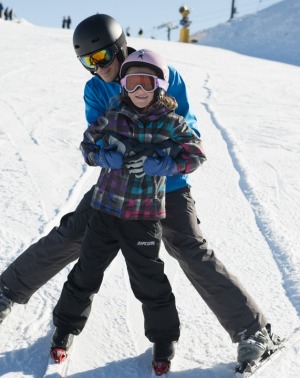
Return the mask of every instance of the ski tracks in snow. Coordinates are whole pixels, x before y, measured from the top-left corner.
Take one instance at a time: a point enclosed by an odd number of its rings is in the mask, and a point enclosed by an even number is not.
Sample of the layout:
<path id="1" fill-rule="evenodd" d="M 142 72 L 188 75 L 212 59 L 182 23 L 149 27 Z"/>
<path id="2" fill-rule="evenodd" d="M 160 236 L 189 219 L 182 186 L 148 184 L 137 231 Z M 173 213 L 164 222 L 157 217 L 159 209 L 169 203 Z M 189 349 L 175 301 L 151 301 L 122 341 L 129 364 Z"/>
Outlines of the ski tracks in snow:
<path id="1" fill-rule="evenodd" d="M 7 110 L 2 116 L 0 126 L 1 132 L 0 139 L 0 143 L 11 150 L 11 156 L 6 156 L 0 151 L 2 165 L 0 181 L 2 199 L 4 203 L 1 220 L 1 239 L 7 244 L 7 248 L 15 249 L 14 245 L 22 240 L 20 248 L 23 248 L 24 243 L 29 242 L 28 235 L 35 233 L 45 221 L 45 209 L 43 203 L 40 199 L 40 193 L 34 177 L 31 170 L 31 165 L 35 167 L 35 144 L 24 130 L 22 121 L 17 116 L 14 109 L 9 104 L 5 103 Z M 18 203 L 20 217 L 16 217 L 16 213 L 11 211 L 11 204 Z M 18 191 L 18 198 L 12 198 L 12 192 Z M 28 149 L 23 147 L 29 144 L 31 147 Z M 10 158 L 15 155 L 15 159 Z M 2 253 L 6 253 L 4 248 Z M 3 147 L 2 151 L 7 150 Z M 11 249 L 8 253 L 11 254 Z"/>
<path id="2" fill-rule="evenodd" d="M 255 181 L 251 175 L 251 169 L 255 169 L 255 167 L 249 167 L 249 162 L 242 160 L 239 151 L 239 143 L 233 132 L 227 126 L 220 123 L 214 113 L 213 106 L 209 103 L 212 96 L 212 91 L 209 84 L 209 76 L 204 83 L 204 88 L 207 92 L 207 98 L 202 104 L 209 115 L 213 124 L 220 133 L 227 146 L 228 152 L 232 161 L 232 165 L 239 175 L 239 186 L 241 191 L 248 202 L 253 212 L 258 229 L 268 245 L 271 252 L 283 279 L 282 285 L 285 291 L 287 296 L 293 305 L 299 316 L 300 312 L 300 296 L 299 287 L 300 273 L 295 268 L 292 256 L 287 249 L 290 245 L 288 237 L 284 232 L 280 233 L 281 230 L 274 229 L 272 223 L 272 215 L 265 212 L 263 203 L 264 199 L 260 197 L 260 193 L 259 188 L 255 186 Z M 276 169 L 275 174 L 277 178 L 277 184 L 276 191 L 277 195 L 288 194 L 286 189 Z M 274 166 L 270 164 L 270 171 L 274 171 Z M 294 248 L 297 246 L 291 246 Z"/>
<path id="3" fill-rule="evenodd" d="M 28 115 L 19 115 L 19 109 L 14 105 L 0 98 L 2 108 L 7 108 L 1 117 L 0 128 L 0 148 L 1 160 L 3 167 L 0 173 L 0 183 L 2 202 L 0 225 L 1 251 L 0 267 L 2 272 L 11 260 L 14 252 L 16 258 L 21 253 L 31 244 L 50 231 L 53 227 L 58 225 L 61 217 L 76 207 L 83 195 L 96 181 L 98 170 L 86 168 L 82 163 L 82 169 L 76 181 L 71 181 L 70 189 L 63 187 L 65 198 L 58 198 L 61 203 L 49 212 L 47 201 L 49 189 L 44 184 L 47 166 L 44 159 L 39 157 L 44 151 L 37 138 L 26 127 L 23 121 Z M 66 268 L 36 293 L 26 305 L 15 305 L 9 319 L 0 326 L 1 350 L 0 376 L 13 372 L 10 366 L 14 366 L 15 376 L 32 375 L 31 367 L 34 366 L 34 376 L 42 377 L 48 363 L 51 336 L 53 329 L 51 311 L 57 300 L 63 284 L 70 268 Z M 17 203 L 19 208 L 18 214 L 10 209 L 12 202 L 15 209 Z M 1 152 L 10 149 L 11 153 L 8 157 Z M 18 198 L 12 197 L 12 193 L 18 193 Z M 16 339 L 19 347 L 15 351 Z M 53 181 L 53 177 L 48 177 L 49 182 Z M 78 156 L 79 166 L 81 161 Z M 9 324 L 14 324 L 13 329 Z"/>

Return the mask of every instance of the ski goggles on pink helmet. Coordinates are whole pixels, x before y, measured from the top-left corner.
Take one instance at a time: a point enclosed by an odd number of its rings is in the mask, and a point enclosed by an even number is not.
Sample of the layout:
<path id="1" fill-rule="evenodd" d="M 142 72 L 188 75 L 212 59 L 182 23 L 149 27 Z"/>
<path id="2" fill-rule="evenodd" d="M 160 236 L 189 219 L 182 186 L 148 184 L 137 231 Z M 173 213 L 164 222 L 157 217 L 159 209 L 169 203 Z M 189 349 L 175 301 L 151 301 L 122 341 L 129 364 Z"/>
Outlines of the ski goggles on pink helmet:
<path id="1" fill-rule="evenodd" d="M 138 87 L 142 88 L 145 92 L 154 92 L 157 88 L 161 88 L 167 91 L 169 84 L 169 83 L 164 80 L 158 78 L 157 76 L 148 74 L 138 73 L 136 74 L 129 74 L 122 78 L 120 82 L 121 86 L 128 92 L 131 93 L 135 92 L 138 88 Z"/>

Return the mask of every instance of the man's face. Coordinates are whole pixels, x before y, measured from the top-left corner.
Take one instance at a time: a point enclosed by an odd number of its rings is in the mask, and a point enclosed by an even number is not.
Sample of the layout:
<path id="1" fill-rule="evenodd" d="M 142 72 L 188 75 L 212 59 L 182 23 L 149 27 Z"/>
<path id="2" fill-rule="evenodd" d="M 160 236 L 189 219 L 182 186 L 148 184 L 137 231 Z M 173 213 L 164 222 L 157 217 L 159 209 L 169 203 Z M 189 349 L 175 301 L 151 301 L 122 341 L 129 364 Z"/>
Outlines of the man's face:
<path id="1" fill-rule="evenodd" d="M 115 80 L 117 78 L 120 68 L 120 64 L 117 58 L 115 58 L 112 64 L 105 68 L 102 68 L 98 67 L 96 73 L 101 77 L 103 81 L 107 82 L 111 82 Z"/>

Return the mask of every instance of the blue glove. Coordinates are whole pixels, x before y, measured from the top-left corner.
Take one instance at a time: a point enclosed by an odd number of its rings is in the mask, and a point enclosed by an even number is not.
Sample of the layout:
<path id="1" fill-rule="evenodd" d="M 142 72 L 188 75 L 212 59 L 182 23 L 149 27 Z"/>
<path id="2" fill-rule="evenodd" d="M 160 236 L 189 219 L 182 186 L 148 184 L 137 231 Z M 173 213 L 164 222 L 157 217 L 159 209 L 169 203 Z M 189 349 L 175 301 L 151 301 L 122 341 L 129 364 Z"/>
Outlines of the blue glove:
<path id="1" fill-rule="evenodd" d="M 177 166 L 174 160 L 169 156 L 166 156 L 162 157 L 149 157 L 145 160 L 144 165 L 144 170 L 145 174 L 152 176 L 171 176 L 177 173 Z"/>
<path id="2" fill-rule="evenodd" d="M 123 163 L 123 156 L 120 152 L 113 150 L 114 146 L 110 146 L 108 147 L 102 148 L 98 151 L 100 152 L 95 153 L 93 157 L 96 164 L 103 168 L 119 169 L 122 167 Z"/>

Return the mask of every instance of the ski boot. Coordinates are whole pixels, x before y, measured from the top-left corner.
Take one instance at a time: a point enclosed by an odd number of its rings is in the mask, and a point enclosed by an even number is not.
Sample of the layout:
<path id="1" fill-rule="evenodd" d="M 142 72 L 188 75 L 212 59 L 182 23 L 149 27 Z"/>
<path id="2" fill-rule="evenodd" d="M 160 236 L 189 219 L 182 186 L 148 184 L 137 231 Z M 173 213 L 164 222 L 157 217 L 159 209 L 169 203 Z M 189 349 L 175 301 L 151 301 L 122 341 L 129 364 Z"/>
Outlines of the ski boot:
<path id="1" fill-rule="evenodd" d="M 154 371 L 156 376 L 161 376 L 169 372 L 171 364 L 170 360 L 174 358 L 175 352 L 175 341 L 172 341 L 160 340 L 155 342 L 154 341 L 153 350 L 153 356 L 152 367 Z"/>
<path id="2" fill-rule="evenodd" d="M 266 327 L 263 328 L 247 338 L 243 338 L 238 345 L 238 356 L 237 358 L 238 362 L 236 366 L 236 372 L 244 372 L 248 365 L 249 367 L 263 360 L 269 356 L 276 350 L 278 346 L 282 341 L 279 336 L 277 336 L 271 333 L 271 325 L 267 323 Z"/>
<path id="3" fill-rule="evenodd" d="M 13 301 L 12 301 L 5 295 L 3 290 L 0 287 L 0 325 L 4 319 L 10 314 L 13 305 Z"/>
<path id="4" fill-rule="evenodd" d="M 54 333 L 52 337 L 51 348 L 50 355 L 54 361 L 54 362 L 59 364 L 65 361 L 68 355 L 68 351 L 69 351 L 73 342 L 74 335 L 66 332 L 58 328 L 56 328 Z"/>

